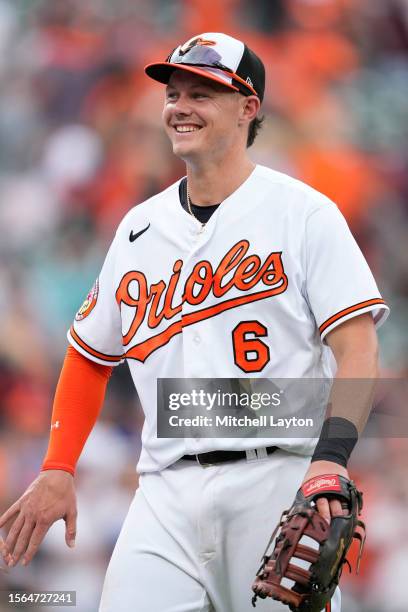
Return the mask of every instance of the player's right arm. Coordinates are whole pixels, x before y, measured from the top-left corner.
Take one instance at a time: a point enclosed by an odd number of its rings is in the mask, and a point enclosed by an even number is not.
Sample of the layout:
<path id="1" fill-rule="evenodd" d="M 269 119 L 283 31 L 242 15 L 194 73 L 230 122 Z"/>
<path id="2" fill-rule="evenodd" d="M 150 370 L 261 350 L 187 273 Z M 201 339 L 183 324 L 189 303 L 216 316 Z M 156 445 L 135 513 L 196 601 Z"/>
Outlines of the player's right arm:
<path id="1" fill-rule="evenodd" d="M 9 523 L 8 533 L 4 543 L 0 541 L 3 558 L 9 567 L 17 564 L 21 558 L 24 565 L 30 562 L 51 525 L 60 518 L 66 522 L 65 539 L 68 546 L 74 546 L 76 531 L 76 500 L 73 477 L 78 459 L 85 443 L 95 423 L 101 409 L 112 367 L 94 363 L 76 351 L 73 347 L 69 346 L 56 390 L 53 408 L 51 429 L 48 449 L 41 472 L 25 492 L 0 518 L 0 529 Z"/>
<path id="2" fill-rule="evenodd" d="M 129 227 L 125 218 L 118 229 L 106 257 L 99 276 L 78 312 L 68 334 L 69 346 L 56 390 L 52 418 L 49 446 L 40 474 L 23 495 L 0 518 L 0 529 L 7 525 L 8 533 L 4 543 L 0 537 L 0 547 L 3 557 L 10 566 L 15 565 L 21 560 L 25 564 L 30 562 L 49 528 L 56 520 L 63 519 L 66 524 L 65 538 L 69 547 L 75 539 L 76 523 L 76 503 L 73 478 L 75 467 L 85 443 L 97 419 L 104 400 L 107 384 L 114 366 L 119 365 L 123 360 L 123 345 L 121 312 L 116 297 L 116 289 L 119 285 L 122 272 L 121 261 L 126 263 L 129 253 L 134 257 L 134 246 L 129 239 Z M 144 228 L 149 221 L 139 213 L 138 221 Z"/>
<path id="3" fill-rule="evenodd" d="M 115 297 L 115 288 L 118 284 L 117 259 L 123 245 L 128 249 L 129 241 L 126 226 L 122 231 L 120 226 L 109 249 L 99 276 L 76 315 L 68 336 L 70 342 L 56 390 L 53 408 L 49 445 L 40 475 L 27 490 L 0 518 L 0 529 L 6 525 L 8 534 L 4 542 L 0 539 L 0 547 L 3 557 L 10 566 L 15 565 L 21 560 L 25 564 L 31 561 L 49 528 L 56 520 L 63 519 L 66 524 L 65 537 L 68 547 L 74 543 L 76 528 L 76 503 L 73 477 L 76 465 L 84 445 L 97 419 L 103 403 L 107 385 L 113 366 L 121 363 L 123 350 L 121 313 Z"/>

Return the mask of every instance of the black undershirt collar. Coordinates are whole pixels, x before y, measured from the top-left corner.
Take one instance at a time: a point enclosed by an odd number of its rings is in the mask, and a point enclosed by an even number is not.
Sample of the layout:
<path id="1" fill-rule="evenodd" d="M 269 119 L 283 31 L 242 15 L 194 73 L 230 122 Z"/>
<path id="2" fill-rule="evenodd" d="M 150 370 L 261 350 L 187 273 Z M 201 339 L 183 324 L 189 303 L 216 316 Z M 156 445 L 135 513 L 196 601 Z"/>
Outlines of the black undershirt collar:
<path id="1" fill-rule="evenodd" d="M 216 211 L 220 204 L 220 203 L 214 205 L 206 206 L 198 206 L 193 204 L 190 199 L 191 207 L 192 211 L 196 219 L 197 219 L 202 223 L 207 223 L 211 216 Z M 179 184 L 179 196 L 180 202 L 183 208 L 190 214 L 188 209 L 187 198 L 187 178 L 183 178 Z"/>

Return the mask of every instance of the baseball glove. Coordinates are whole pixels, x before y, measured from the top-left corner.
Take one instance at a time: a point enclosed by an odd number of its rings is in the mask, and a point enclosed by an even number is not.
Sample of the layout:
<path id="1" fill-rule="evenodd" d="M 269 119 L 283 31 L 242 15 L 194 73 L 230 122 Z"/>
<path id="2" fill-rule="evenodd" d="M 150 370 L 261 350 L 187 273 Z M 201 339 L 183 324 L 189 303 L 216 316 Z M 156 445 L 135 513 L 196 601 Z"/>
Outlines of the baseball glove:
<path id="1" fill-rule="evenodd" d="M 330 600 L 339 581 L 342 570 L 345 563 L 351 568 L 346 555 L 355 537 L 360 541 L 360 545 L 357 563 L 357 574 L 365 539 L 365 525 L 358 518 L 362 508 L 362 493 L 358 491 L 353 482 L 337 474 L 329 474 L 313 478 L 305 482 L 298 491 L 291 509 L 283 512 L 281 519 L 270 539 L 264 554 L 261 567 L 258 571 L 252 588 L 255 594 L 251 600 L 254 607 L 258 596 L 262 598 L 270 597 L 287 605 L 294 612 L 321 612 Z M 315 502 L 318 497 L 335 498 L 340 500 L 343 508 L 349 512 L 345 516 L 331 518 L 330 526 L 318 512 Z M 307 536 L 316 542 L 316 548 L 300 543 L 302 536 Z M 296 558 L 310 563 L 308 570 L 296 563 Z M 266 554 L 279 530 L 275 545 L 271 555 Z"/>

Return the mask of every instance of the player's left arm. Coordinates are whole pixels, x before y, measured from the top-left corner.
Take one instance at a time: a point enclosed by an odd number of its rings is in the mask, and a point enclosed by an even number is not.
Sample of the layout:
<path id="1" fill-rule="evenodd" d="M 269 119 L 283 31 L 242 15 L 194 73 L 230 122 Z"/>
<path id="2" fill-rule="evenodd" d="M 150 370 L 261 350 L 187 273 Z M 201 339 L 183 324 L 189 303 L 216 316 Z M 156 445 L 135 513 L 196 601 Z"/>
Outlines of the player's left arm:
<path id="1" fill-rule="evenodd" d="M 327 336 L 326 340 L 334 355 L 337 365 L 336 377 L 331 392 L 326 420 L 337 416 L 336 422 L 344 423 L 351 433 L 354 429 L 356 436 L 355 440 L 344 440 L 346 447 L 351 448 L 363 430 L 371 410 L 375 380 L 378 375 L 378 343 L 373 318 L 370 312 L 348 320 L 332 330 Z M 339 448 L 335 448 L 337 440 L 333 441 L 332 456 L 330 446 L 330 438 L 321 438 L 303 482 L 311 478 L 325 474 L 339 474 L 349 478 L 346 461 L 337 455 Z M 338 500 L 331 500 L 323 497 L 317 500 L 318 511 L 329 523 L 331 516 L 337 516 L 342 513 L 341 505 Z"/>

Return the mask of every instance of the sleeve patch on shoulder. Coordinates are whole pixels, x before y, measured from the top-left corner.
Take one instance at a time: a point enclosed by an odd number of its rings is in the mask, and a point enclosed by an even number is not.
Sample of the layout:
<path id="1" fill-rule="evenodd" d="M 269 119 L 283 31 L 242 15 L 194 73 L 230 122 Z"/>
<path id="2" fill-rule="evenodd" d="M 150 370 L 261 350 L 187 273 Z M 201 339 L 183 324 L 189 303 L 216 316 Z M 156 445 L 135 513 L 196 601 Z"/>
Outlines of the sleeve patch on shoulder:
<path id="1" fill-rule="evenodd" d="M 96 279 L 95 283 L 89 292 L 85 300 L 75 316 L 75 321 L 80 321 L 87 317 L 92 311 L 96 304 L 99 292 L 99 279 Z"/>

